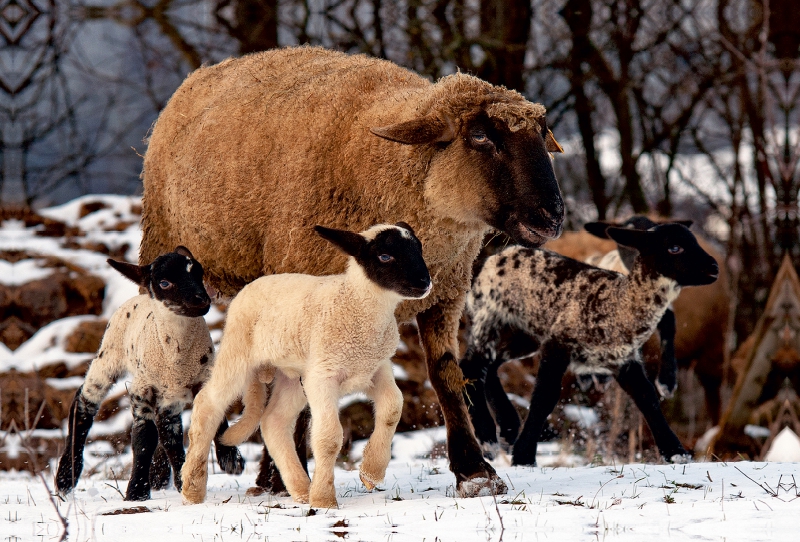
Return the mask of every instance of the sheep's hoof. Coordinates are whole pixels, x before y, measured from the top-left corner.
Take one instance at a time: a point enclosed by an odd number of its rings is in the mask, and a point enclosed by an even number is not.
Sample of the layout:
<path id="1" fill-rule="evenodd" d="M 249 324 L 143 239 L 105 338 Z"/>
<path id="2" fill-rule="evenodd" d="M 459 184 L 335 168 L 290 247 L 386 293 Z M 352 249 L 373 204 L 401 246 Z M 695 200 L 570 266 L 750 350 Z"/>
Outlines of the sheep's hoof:
<path id="1" fill-rule="evenodd" d="M 383 480 L 375 480 L 370 476 L 363 472 L 360 472 L 359 475 L 362 482 L 368 491 L 371 491 L 375 489 L 378 483 L 379 483 Z"/>
<path id="2" fill-rule="evenodd" d="M 494 473 L 487 475 L 489 473 L 477 473 L 466 479 L 457 483 L 457 492 L 458 496 L 463 498 L 478 497 L 507 494 L 507 485 Z"/>

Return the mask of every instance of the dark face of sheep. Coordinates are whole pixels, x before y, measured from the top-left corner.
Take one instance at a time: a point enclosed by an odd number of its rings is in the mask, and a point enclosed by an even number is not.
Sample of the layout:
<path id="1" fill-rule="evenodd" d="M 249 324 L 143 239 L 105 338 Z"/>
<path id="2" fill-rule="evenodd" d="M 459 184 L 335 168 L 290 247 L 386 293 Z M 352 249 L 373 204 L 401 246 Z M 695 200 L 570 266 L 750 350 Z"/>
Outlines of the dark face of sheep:
<path id="1" fill-rule="evenodd" d="M 435 114 L 388 126 L 371 129 L 374 134 L 389 140 L 410 145 L 433 144 L 441 156 L 433 158 L 431 171 L 439 167 L 436 177 L 426 188 L 433 200 L 439 201 L 444 213 L 466 222 L 478 220 L 506 233 L 518 243 L 530 247 L 537 247 L 560 235 L 564 216 L 564 206 L 549 152 L 563 152 L 549 130 L 543 117 L 509 126 L 509 120 L 487 114 L 487 109 L 495 106 L 501 110 L 503 105 L 492 104 L 461 119 L 442 119 Z"/>
<path id="2" fill-rule="evenodd" d="M 422 245 L 409 225 L 400 221 L 396 226 L 390 226 L 382 228 L 372 228 L 362 234 L 316 226 L 315 231 L 321 236 L 334 244 L 356 260 L 370 280 L 385 289 L 393 291 L 408 299 L 420 299 L 426 297 L 431 290 L 432 284 L 430 275 L 422 255 Z"/>
<path id="3" fill-rule="evenodd" d="M 614 227 L 641 230 L 649 230 L 661 224 L 675 223 L 684 225 L 688 228 L 692 227 L 693 221 L 689 220 L 677 220 L 666 222 L 655 222 L 648 217 L 643 215 L 634 215 L 623 222 L 613 222 L 601 221 L 585 223 L 584 227 L 588 232 L 597 237 L 605 239 L 609 239 L 606 230 L 610 227 Z M 631 269 L 638 251 L 620 244 L 618 251 L 623 264 L 629 269 Z"/>
<path id="4" fill-rule="evenodd" d="M 111 266 L 133 282 L 148 290 L 150 296 L 161 302 L 175 314 L 188 317 L 200 317 L 208 312 L 211 302 L 203 284 L 203 268 L 193 257 L 190 251 L 180 245 L 175 251 L 159 256 L 150 264 L 142 266 L 116 261 L 111 259 L 107 260 Z"/>
<path id="5" fill-rule="evenodd" d="M 676 281 L 680 286 L 699 286 L 713 283 L 719 277 L 719 268 L 715 259 L 700 247 L 695 237 L 686 226 L 677 223 L 661 224 L 646 231 L 611 227 L 607 229 L 607 235 L 619 244 L 636 249 L 639 253 L 644 267 Z"/>

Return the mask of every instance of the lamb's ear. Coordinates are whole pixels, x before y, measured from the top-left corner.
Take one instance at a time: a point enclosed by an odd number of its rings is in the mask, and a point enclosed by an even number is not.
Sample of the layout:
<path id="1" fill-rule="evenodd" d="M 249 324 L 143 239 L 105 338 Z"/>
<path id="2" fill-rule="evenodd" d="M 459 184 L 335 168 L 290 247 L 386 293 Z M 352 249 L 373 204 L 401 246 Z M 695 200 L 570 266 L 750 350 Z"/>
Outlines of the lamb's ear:
<path id="1" fill-rule="evenodd" d="M 148 287 L 150 276 L 150 265 L 140 266 L 126 262 L 122 262 L 111 259 L 107 259 L 107 263 L 113 268 L 119 272 L 124 276 L 136 284 L 145 288 Z"/>
<path id="2" fill-rule="evenodd" d="M 370 132 L 379 137 L 392 141 L 404 144 L 413 145 L 452 141 L 456 135 L 456 128 L 454 122 L 448 118 L 443 119 L 432 113 L 425 116 L 407 121 L 380 127 L 371 127 Z"/>
<path id="3" fill-rule="evenodd" d="M 545 142 L 546 150 L 552 153 L 563 153 L 564 151 L 560 144 L 556 140 L 551 130 L 548 129 L 547 133 L 544 138 Z"/>
<path id="4" fill-rule="evenodd" d="M 591 222 L 584 224 L 584 229 L 591 234 L 599 238 L 605 239 L 609 239 L 607 232 L 608 228 L 613 227 L 620 227 L 620 225 L 613 222 L 598 221 L 594 222 Z"/>
<path id="5" fill-rule="evenodd" d="M 621 245 L 634 248 L 641 251 L 646 246 L 649 241 L 648 238 L 652 233 L 647 231 L 615 227 L 610 227 L 606 229 L 607 236 Z"/>
<path id="6" fill-rule="evenodd" d="M 174 252 L 175 252 L 183 256 L 188 257 L 194 259 L 194 258 L 191 252 L 184 246 L 180 245 L 175 248 Z"/>
<path id="7" fill-rule="evenodd" d="M 405 229 L 412 233 L 412 234 L 416 236 L 416 235 L 412 227 L 407 223 L 403 221 L 401 221 L 394 224 L 397 226 Z"/>
<path id="8" fill-rule="evenodd" d="M 677 220 L 672 222 L 675 223 L 683 225 L 690 229 L 693 224 L 693 220 Z"/>
<path id="9" fill-rule="evenodd" d="M 347 254 L 354 257 L 358 255 L 367 242 L 364 237 L 357 233 L 344 230 L 338 230 L 317 225 L 313 227 L 317 234 L 335 245 Z"/>

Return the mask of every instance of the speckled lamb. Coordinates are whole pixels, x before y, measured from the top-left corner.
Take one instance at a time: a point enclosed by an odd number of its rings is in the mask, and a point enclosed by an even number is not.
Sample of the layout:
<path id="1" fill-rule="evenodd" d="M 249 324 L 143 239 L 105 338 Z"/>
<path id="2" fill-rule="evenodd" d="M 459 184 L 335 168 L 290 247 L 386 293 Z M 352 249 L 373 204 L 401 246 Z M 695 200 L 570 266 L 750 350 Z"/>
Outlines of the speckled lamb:
<path id="1" fill-rule="evenodd" d="M 96 358 L 92 362 L 82 385 L 76 393 L 70 412 L 66 448 L 59 462 L 55 485 L 61 494 L 69 493 L 76 485 L 83 467 L 83 451 L 86 439 L 100 404 L 115 381 L 127 372 L 133 377 L 129 390 L 133 417 L 132 437 L 133 465 L 125 500 L 149 500 L 151 487 L 151 463 L 159 440 L 172 466 L 176 489 L 181 487 L 180 472 L 184 459 L 181 413 L 192 398 L 192 390 L 207 380 L 213 360 L 213 345 L 204 316 L 208 311 L 211 301 L 203 286 L 203 269 L 186 247 L 178 246 L 175 251 L 158 257 L 150 265 L 140 266 L 108 259 L 108 264 L 149 292 L 126 301 L 111 317 Z M 243 461 L 237 449 L 217 444 L 217 460 L 226 472 L 238 474 L 243 470 Z"/>
<path id="2" fill-rule="evenodd" d="M 497 432 L 489 407 L 503 409 L 503 419 L 516 419 L 516 426 L 505 426 L 501 435 L 513 448 L 513 464 L 535 464 L 537 441 L 547 416 L 551 413 L 559 397 L 562 377 L 570 363 L 574 371 L 612 374 L 642 412 L 652 432 L 661 455 L 668 460 L 681 461 L 688 459 L 688 454 L 668 425 L 659 407 L 658 395 L 645 375 L 639 356 L 639 349 L 652 333 L 669 305 L 684 286 L 709 284 L 715 281 L 719 272 L 717 262 L 699 246 L 693 234 L 682 224 L 665 224 L 646 231 L 608 227 L 607 234 L 619 244 L 636 249 L 638 253 L 628 276 L 594 267 L 544 250 L 511 247 L 487 260 L 467 298 L 467 309 L 472 318 L 472 334 L 461 368 L 473 386 L 467 386 L 471 417 L 479 440 L 486 450 L 497 444 Z M 518 438 L 519 417 L 505 410 L 512 408 L 496 376 L 496 365 L 532 354 L 538 350 L 542 357 L 526 423 Z"/>

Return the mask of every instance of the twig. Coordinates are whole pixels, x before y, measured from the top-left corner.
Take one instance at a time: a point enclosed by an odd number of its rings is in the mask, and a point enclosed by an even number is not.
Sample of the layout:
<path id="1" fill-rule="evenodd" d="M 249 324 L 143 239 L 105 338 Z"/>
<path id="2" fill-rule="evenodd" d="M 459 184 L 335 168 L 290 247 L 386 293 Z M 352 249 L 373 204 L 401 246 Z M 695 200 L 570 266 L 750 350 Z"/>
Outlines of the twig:
<path id="1" fill-rule="evenodd" d="M 778 494 L 776 490 L 772 490 L 769 486 L 762 485 L 762 484 L 756 481 L 736 466 L 734 464 L 734 468 L 747 478 L 757 485 L 771 496 L 774 497 L 778 497 Z"/>

